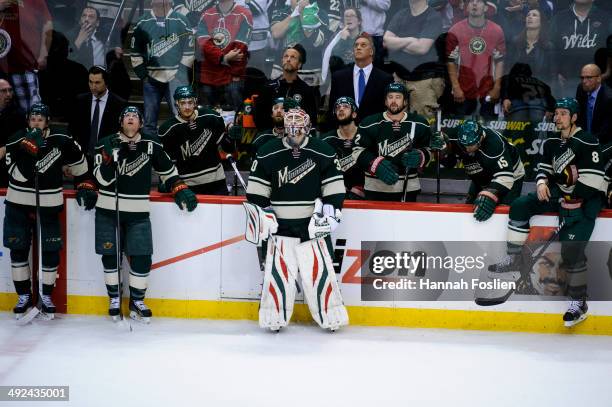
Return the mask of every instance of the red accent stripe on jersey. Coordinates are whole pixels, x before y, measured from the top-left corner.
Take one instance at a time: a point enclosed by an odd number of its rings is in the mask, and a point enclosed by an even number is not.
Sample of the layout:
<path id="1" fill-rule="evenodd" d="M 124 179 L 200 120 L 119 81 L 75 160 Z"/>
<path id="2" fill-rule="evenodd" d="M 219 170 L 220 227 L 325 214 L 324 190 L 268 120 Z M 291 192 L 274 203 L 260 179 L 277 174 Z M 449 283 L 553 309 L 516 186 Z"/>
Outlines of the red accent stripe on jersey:
<path id="1" fill-rule="evenodd" d="M 314 288 L 315 284 L 315 283 L 318 276 L 318 270 L 319 268 L 318 259 L 315 253 L 314 248 L 311 244 L 311 248 L 314 259 L 313 271 L 312 275 L 313 285 Z"/>
<path id="2" fill-rule="evenodd" d="M 325 297 L 324 305 L 325 309 L 325 313 L 329 312 L 328 311 L 328 304 L 330 296 L 332 292 L 332 287 L 331 282 L 328 286 Z"/>
<path id="3" fill-rule="evenodd" d="M 277 295 L 275 290 L 272 284 L 270 283 L 269 287 L 269 291 L 272 296 L 274 300 L 277 312 L 280 313 L 280 309 Z"/>

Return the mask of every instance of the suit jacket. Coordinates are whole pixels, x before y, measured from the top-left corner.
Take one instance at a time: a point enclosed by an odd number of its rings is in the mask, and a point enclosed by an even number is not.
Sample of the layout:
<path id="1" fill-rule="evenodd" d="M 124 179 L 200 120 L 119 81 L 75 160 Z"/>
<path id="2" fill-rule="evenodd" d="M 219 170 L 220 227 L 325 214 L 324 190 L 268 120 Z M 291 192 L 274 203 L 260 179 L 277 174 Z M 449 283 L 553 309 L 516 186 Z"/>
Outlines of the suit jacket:
<path id="1" fill-rule="evenodd" d="M 385 90 L 388 84 L 393 82 L 393 77 L 380 69 L 373 67 L 364 92 L 363 99 L 357 111 L 359 121 L 370 115 L 385 111 Z M 353 82 L 353 71 L 354 63 L 336 72 L 332 76 L 329 104 L 328 119 L 331 119 L 330 123 L 335 123 L 335 116 L 333 111 L 335 102 L 339 97 L 350 97 L 355 99 L 355 94 Z"/>
<path id="2" fill-rule="evenodd" d="M 611 123 L 612 107 L 612 88 L 602 83 L 595 102 L 591 127 L 591 133 L 598 138 L 601 144 L 606 144 L 612 141 L 612 127 Z M 577 125 L 587 131 L 587 112 L 588 94 L 583 90 L 581 86 L 578 86 L 576 96 L 580 108 Z"/>
<path id="3" fill-rule="evenodd" d="M 91 131 L 92 99 L 93 97 L 91 93 L 85 93 L 77 96 L 70 118 L 68 127 L 68 131 L 81 147 L 84 152 L 87 153 Z M 100 119 L 100 125 L 98 135 L 98 140 L 119 130 L 119 116 L 123 109 L 126 105 L 126 101 L 113 93 L 109 91 L 108 97 L 104 111 Z"/>

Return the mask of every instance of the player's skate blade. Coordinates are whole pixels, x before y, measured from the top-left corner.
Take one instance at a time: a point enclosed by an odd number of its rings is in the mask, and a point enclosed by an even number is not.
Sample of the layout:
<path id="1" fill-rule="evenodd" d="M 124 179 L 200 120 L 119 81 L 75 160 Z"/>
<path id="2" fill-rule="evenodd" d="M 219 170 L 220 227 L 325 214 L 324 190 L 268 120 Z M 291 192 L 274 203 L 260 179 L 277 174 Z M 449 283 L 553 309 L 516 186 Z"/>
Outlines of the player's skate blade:
<path id="1" fill-rule="evenodd" d="M 150 320 L 152 316 L 151 310 L 146 306 L 142 300 L 130 300 L 130 306 L 129 304 L 130 314 L 130 318 L 135 320 L 146 324 L 150 323 Z"/>

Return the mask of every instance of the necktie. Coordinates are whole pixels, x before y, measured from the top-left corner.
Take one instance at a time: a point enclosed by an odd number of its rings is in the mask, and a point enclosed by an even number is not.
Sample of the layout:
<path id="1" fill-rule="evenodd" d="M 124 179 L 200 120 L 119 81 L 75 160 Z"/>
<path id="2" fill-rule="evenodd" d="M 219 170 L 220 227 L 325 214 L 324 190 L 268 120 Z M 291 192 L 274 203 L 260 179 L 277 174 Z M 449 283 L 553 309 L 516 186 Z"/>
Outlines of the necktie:
<path id="1" fill-rule="evenodd" d="M 100 111 L 99 105 L 100 99 L 96 97 L 96 103 L 91 124 L 90 136 L 88 148 L 88 152 L 90 155 L 94 155 L 95 146 L 98 140 L 99 115 Z"/>
<path id="2" fill-rule="evenodd" d="M 362 68 L 359 70 L 358 87 L 358 99 L 357 104 L 360 105 L 362 100 L 366 85 L 365 78 L 365 74 Z"/>
<path id="3" fill-rule="evenodd" d="M 594 108 L 595 100 L 595 96 L 592 92 L 589 96 L 587 110 L 587 131 L 591 132 L 592 121 Z"/>

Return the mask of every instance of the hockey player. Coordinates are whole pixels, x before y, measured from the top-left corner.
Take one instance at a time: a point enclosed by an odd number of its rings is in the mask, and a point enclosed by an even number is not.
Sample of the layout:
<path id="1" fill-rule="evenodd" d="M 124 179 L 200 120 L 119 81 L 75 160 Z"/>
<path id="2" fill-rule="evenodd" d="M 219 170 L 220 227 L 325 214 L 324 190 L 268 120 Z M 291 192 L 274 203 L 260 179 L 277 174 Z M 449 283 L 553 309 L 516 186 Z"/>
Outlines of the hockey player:
<path id="1" fill-rule="evenodd" d="M 121 130 L 100 140 L 96 149 L 94 174 L 100 186 L 100 195 L 96 206 L 95 227 L 95 245 L 96 253 L 102 256 L 102 261 L 106 286 L 110 300 L 109 315 L 114 319 L 119 318 L 119 305 L 120 297 L 115 240 L 116 217 L 115 206 L 115 171 L 119 171 L 118 183 L 121 248 L 129 258 L 130 264 L 129 285 L 130 297 L 129 306 L 131 318 L 148 322 L 153 313 L 143 302 L 147 286 L 147 280 L 151 266 L 151 256 L 153 251 L 151 225 L 149 217 L 149 197 L 151 185 L 151 170 L 158 172 L 161 179 L 172 193 L 179 208 L 193 211 L 197 205 L 196 196 L 180 178 L 177 171 L 171 160 L 165 152 L 159 138 L 140 133 L 143 122 L 142 115 L 135 106 L 127 106 L 120 116 Z"/>
<path id="2" fill-rule="evenodd" d="M 63 166 L 67 165 L 73 177 L 77 192 L 77 203 L 89 211 L 95 206 L 97 197 L 95 183 L 92 179 L 86 160 L 78 144 L 70 137 L 49 127 L 49 110 L 45 104 L 33 104 L 27 118 L 27 129 L 19 131 L 9 139 L 5 158 L 9 175 L 9 183 L 6 198 L 6 207 L 3 228 L 3 243 L 10 251 L 12 276 L 19 301 L 13 310 L 18 320 L 33 304 L 32 299 L 29 254 L 32 231 L 36 227 L 37 191 L 39 195 L 42 256 L 42 286 L 41 311 L 53 319 L 56 308 L 51 299 L 60 259 L 59 252 L 62 246 L 59 214 L 63 208 Z M 36 188 L 36 177 L 38 181 L 38 192 Z"/>
<path id="3" fill-rule="evenodd" d="M 507 240 L 507 256 L 499 263 L 490 267 L 491 277 L 512 273 L 510 277 L 517 280 L 523 268 L 521 252 L 530 230 L 529 222 L 532 216 L 546 212 L 559 212 L 559 235 L 563 264 L 568 274 L 567 294 L 571 299 L 567 312 L 562 316 L 566 327 L 570 327 L 584 320 L 587 316 L 587 285 L 585 247 L 592 233 L 597 215 L 603 207 L 606 188 L 603 169 L 603 159 L 600 155 L 600 145 L 595 137 L 576 126 L 578 103 L 574 98 L 563 98 L 556 101 L 554 121 L 560 137 L 547 139 L 543 144 L 541 160 L 538 165 L 537 182 L 537 191 L 516 199 L 511 205 L 509 217 Z"/>
<path id="4" fill-rule="evenodd" d="M 418 174 L 429 162 L 431 157 L 429 147 L 431 136 L 431 130 L 425 118 L 413 113 L 407 113 L 405 110 L 408 105 L 408 91 L 401 83 L 392 83 L 387 86 L 385 103 L 386 111 L 363 119 L 359 127 L 359 131 L 355 139 L 355 148 L 353 153 L 358 164 L 365 172 L 365 194 L 367 200 L 400 201 L 405 194 L 405 201 L 414 202 L 420 189 Z"/>
<path id="5" fill-rule="evenodd" d="M 278 138 L 282 138 L 284 135 L 284 116 L 285 112 L 293 108 L 298 108 L 299 104 L 294 99 L 279 97 L 274 100 L 272 108 L 271 118 L 273 127 L 262 131 L 257 134 L 253 140 L 252 144 L 253 154 L 255 156 L 258 150 L 265 144 L 271 140 Z"/>
<path id="6" fill-rule="evenodd" d="M 296 290 L 295 282 L 299 273 L 304 294 L 313 317 L 322 328 L 334 330 L 348 323 L 348 318 L 337 283 L 332 262 L 329 236 L 335 229 L 340 221 L 344 192 L 344 186 L 338 160 L 330 146 L 315 138 L 307 136 L 310 130 L 310 119 L 302 109 L 290 109 L 284 116 L 285 136 L 281 139 L 273 139 L 260 149 L 252 166 L 247 191 L 247 224 L 246 239 L 256 244 L 272 235 L 267 251 L 259 318 L 260 326 L 276 331 L 290 322 Z"/>
<path id="7" fill-rule="evenodd" d="M 449 129 L 447 133 L 448 139 L 445 147 L 442 151 L 441 163 L 446 167 L 453 168 L 459 159 L 462 163 L 471 181 L 466 203 L 474 205 L 474 216 L 477 221 L 486 221 L 491 217 L 498 204 L 509 204 L 520 196 L 525 172 L 517 148 L 510 143 L 502 135 L 495 131 L 481 126 L 473 120 L 466 120 L 459 128 Z"/>
<path id="8" fill-rule="evenodd" d="M 348 199 L 365 199 L 364 184 L 364 171 L 357 164 L 352 154 L 358 129 L 355 123 L 357 116 L 357 107 L 355 101 L 349 97 L 340 97 L 335 101 L 334 110 L 336 121 L 339 126 L 337 130 L 333 130 L 321 136 L 322 140 L 330 144 L 337 154 L 343 174 L 346 191 L 346 195 Z"/>
<path id="9" fill-rule="evenodd" d="M 233 150 L 233 142 L 225 136 L 225 124 L 223 118 L 214 110 L 197 106 L 196 95 L 190 86 L 180 86 L 175 91 L 174 98 L 178 111 L 177 115 L 167 120 L 159 129 L 159 134 L 165 150 L 175 164 L 181 178 L 195 194 L 227 195 L 228 191 L 224 170 L 222 166 L 219 154 L 220 147 L 226 150 Z"/>

